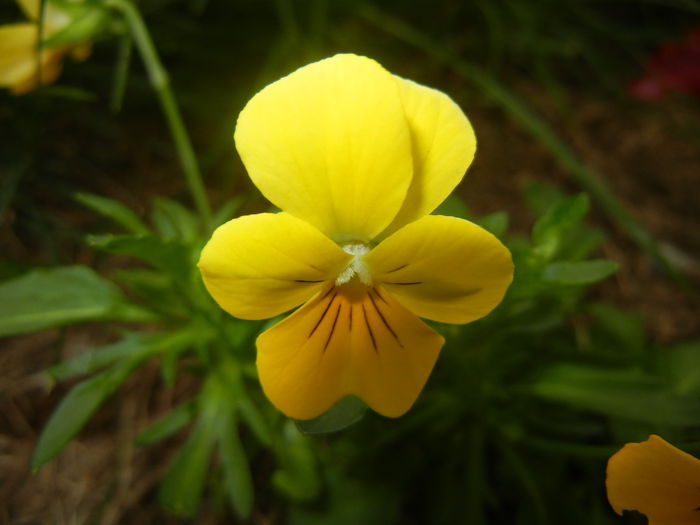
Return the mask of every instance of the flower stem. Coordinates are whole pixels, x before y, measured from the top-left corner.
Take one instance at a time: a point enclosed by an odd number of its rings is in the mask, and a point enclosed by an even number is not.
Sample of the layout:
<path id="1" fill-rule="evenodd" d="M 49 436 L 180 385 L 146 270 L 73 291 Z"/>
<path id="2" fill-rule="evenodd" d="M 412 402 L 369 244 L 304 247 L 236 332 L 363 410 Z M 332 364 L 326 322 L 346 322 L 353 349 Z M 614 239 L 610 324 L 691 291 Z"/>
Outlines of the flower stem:
<path id="1" fill-rule="evenodd" d="M 121 12 L 130 28 L 134 41 L 142 57 L 151 84 L 157 95 L 170 130 L 189 189 L 197 210 L 204 220 L 208 229 L 211 225 L 212 212 L 206 194 L 198 164 L 175 98 L 170 86 L 169 75 L 160 60 L 147 28 L 139 12 L 130 0 L 107 0 L 104 4 Z"/>

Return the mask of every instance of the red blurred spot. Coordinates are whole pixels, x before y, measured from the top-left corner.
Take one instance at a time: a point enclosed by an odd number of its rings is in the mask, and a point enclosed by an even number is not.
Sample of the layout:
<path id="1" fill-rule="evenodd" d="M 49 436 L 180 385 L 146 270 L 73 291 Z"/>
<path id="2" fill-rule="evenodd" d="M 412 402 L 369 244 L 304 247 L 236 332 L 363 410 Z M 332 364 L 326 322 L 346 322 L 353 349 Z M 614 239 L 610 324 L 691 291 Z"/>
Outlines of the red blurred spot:
<path id="1" fill-rule="evenodd" d="M 664 44 L 659 50 L 648 59 L 645 65 L 645 75 L 628 86 L 628 92 L 636 98 L 644 100 L 653 100 L 660 99 L 669 91 L 674 91 L 692 95 L 700 95 L 700 26 L 689 33 L 683 41 Z"/>

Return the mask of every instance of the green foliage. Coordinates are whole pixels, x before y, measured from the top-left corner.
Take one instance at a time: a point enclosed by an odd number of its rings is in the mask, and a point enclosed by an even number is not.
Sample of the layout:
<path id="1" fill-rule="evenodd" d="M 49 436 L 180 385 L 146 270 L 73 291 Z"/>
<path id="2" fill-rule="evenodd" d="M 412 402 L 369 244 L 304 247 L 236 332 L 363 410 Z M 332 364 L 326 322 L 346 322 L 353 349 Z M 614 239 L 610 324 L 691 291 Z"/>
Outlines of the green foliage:
<path id="1" fill-rule="evenodd" d="M 97 195 L 83 192 L 75 194 L 75 199 L 80 203 L 101 215 L 112 220 L 117 224 L 123 227 L 131 233 L 137 235 L 144 235 L 149 233 L 148 228 L 135 213 L 123 204 L 118 201 Z"/>
<path id="2" fill-rule="evenodd" d="M 135 442 L 149 447 L 182 432 L 188 433 L 164 478 L 158 496 L 164 507 L 178 516 L 195 517 L 210 488 L 218 486 L 231 509 L 244 520 L 252 514 L 259 489 L 250 469 L 259 454 L 272 458 L 274 469 L 265 482 L 288 504 L 290 523 L 377 523 L 396 520 L 416 491 L 423 495 L 415 518 L 420 521 L 486 523 L 513 515 L 518 523 L 586 523 L 586 519 L 570 518 L 571 508 L 605 508 L 592 480 L 584 491 L 553 499 L 566 468 L 583 469 L 594 481 L 603 467 L 591 470 L 590 461 L 603 461 L 622 439 L 642 439 L 655 428 L 670 436 L 683 432 L 700 418 L 697 344 L 670 349 L 664 359 L 653 357 L 640 316 L 603 303 L 585 301 L 587 287 L 611 275 L 618 267 L 613 261 L 590 258 L 605 236 L 584 223 L 589 200 L 583 195 L 567 197 L 554 188 L 540 185 L 527 190 L 527 200 L 537 217 L 530 239 L 507 235 L 508 214 L 500 213 L 469 219 L 498 234 L 503 234 L 516 262 L 515 280 L 502 304 L 489 317 L 466 326 L 443 327 L 448 343 L 428 386 L 411 413 L 396 421 L 366 414 L 366 405 L 355 397 L 345 398 L 320 417 L 310 421 L 287 422 L 261 397 L 253 363 L 253 341 L 265 323 L 241 321 L 225 316 L 207 296 L 194 269 L 206 227 L 186 208 L 170 200 L 157 199 L 150 214 L 152 228 L 113 200 L 81 196 L 80 201 L 128 230 L 130 234 L 90 236 L 91 246 L 146 265 L 113 271 L 114 278 L 128 289 L 131 302 L 111 282 L 82 266 L 35 271 L 0 285 L 16 303 L 0 317 L 7 334 L 81 322 L 120 318 L 119 312 L 133 311 L 131 318 L 158 324 L 159 332 L 127 332 L 116 342 L 87 350 L 47 370 L 57 381 L 94 374 L 75 385 L 59 404 L 40 437 L 31 465 L 36 470 L 55 457 L 124 381 L 146 360 L 159 357 L 164 383 L 172 386 L 183 369 L 178 363 L 188 358 L 187 372 L 200 376 L 201 391 L 172 409 L 138 435 Z M 503 488 L 499 505 L 493 505 L 492 487 Z M 22 312 L 30 313 L 43 321 L 16 321 Z M 30 289 L 34 294 L 24 310 L 19 307 Z M 380 470 L 384 474 L 381 486 L 372 481 Z M 568 325 L 572 317 L 586 319 L 582 324 Z M 460 202 L 452 197 L 450 206 L 457 211 Z"/>
<path id="3" fill-rule="evenodd" d="M 359 421 L 363 416 L 367 410 L 366 404 L 361 400 L 354 396 L 347 396 L 338 402 L 326 412 L 320 416 L 314 419 L 305 421 L 297 421 L 297 426 L 299 430 L 306 434 L 318 434 L 334 432 L 341 430 Z"/>
<path id="4" fill-rule="evenodd" d="M 0 336 L 27 333 L 44 329 L 73 323 L 97 320 L 139 318 L 141 313 L 135 307 L 131 308 L 118 289 L 109 281 L 101 277 L 91 269 L 83 266 L 70 266 L 50 269 L 39 269 L 33 270 L 22 276 L 0 284 Z"/>
<path id="5" fill-rule="evenodd" d="M 111 395 L 139 364 L 139 360 L 133 359 L 121 363 L 99 374 L 76 385 L 63 399 L 45 426 L 34 451 L 31 462 L 31 467 L 34 472 L 56 456 L 71 439 L 78 433 L 104 401 Z"/>
<path id="6" fill-rule="evenodd" d="M 163 505 L 174 514 L 185 517 L 193 517 L 198 510 L 204 490 L 214 445 L 214 437 L 205 421 L 201 420 L 196 425 L 171 465 L 163 480 L 159 493 L 159 499 Z"/>
<path id="7" fill-rule="evenodd" d="M 509 215 L 503 211 L 475 218 L 457 196 L 451 196 L 434 212 L 469 219 L 505 240 L 516 261 L 516 278 L 503 303 L 488 317 L 464 327 L 440 327 L 448 341 L 429 383 L 411 413 L 395 421 L 372 415 L 357 398 L 346 398 L 314 421 L 288 422 L 263 397 L 255 374 L 254 338 L 269 324 L 236 320 L 222 313 L 205 292 L 195 269 L 200 250 L 211 228 L 235 216 L 247 199 L 240 193 L 209 216 L 209 210 L 196 162 L 164 70 L 138 12 L 126 0 L 84 2 L 88 9 L 43 45 L 66 44 L 126 29 L 112 23 L 119 12 L 132 32 L 124 36 L 116 66 L 113 107 L 118 110 L 127 87 L 130 50 L 135 41 L 166 117 L 198 213 L 171 199 L 157 198 L 144 218 L 116 200 L 81 192 L 75 200 L 114 223 L 118 232 L 89 236 L 89 245 L 125 264 L 105 278 L 83 265 L 35 270 L 0 284 L 0 335 L 11 335 L 87 322 L 124 321 L 139 323 L 110 344 L 87 350 L 46 370 L 55 380 L 80 379 L 61 401 L 40 436 L 31 465 L 34 471 L 55 457 L 131 374 L 150 358 L 159 362 L 164 388 L 171 388 L 183 374 L 194 375 L 201 389 L 138 434 L 136 444 L 150 446 L 186 433 L 161 484 L 159 500 L 176 515 L 193 518 L 217 487 L 239 518 L 276 516 L 292 524 L 427 523 L 605 524 L 617 522 L 602 496 L 604 462 L 624 441 L 642 439 L 651 431 L 684 440 L 698 439 L 700 349 L 695 341 L 660 349 L 649 342 L 641 315 L 588 299 L 590 287 L 616 272 L 616 262 L 594 258 L 606 234 L 584 222 L 590 204 L 587 195 L 567 196 L 558 188 L 540 183 L 526 188 L 525 198 L 537 220 L 530 237 L 508 235 Z M 412 40 L 473 85 L 525 127 L 593 197 L 617 224 L 646 240 L 609 192 L 545 122 L 501 82 L 464 59 L 471 47 L 492 66 L 519 59 L 561 105 L 567 100 L 554 78 L 563 71 L 601 70 L 589 51 L 599 43 L 581 28 L 593 25 L 609 36 L 625 23 L 601 24 L 594 5 L 506 1 L 435 5 L 436 30 L 449 35 L 439 10 L 447 10 L 460 31 L 454 54 L 395 24 L 385 23 L 389 31 Z M 265 59 L 259 78 L 246 82 L 242 92 L 283 66 L 301 61 L 294 49 L 314 59 L 323 51 L 322 39 L 332 40 L 332 47 L 346 47 L 351 30 L 333 23 L 339 7 L 320 2 L 277 2 L 280 32 L 269 6 L 253 3 L 266 27 L 248 36 L 252 48 L 277 37 L 279 50 Z M 168 26 L 192 29 L 208 2 L 193 1 L 181 14 L 163 8 L 168 2 L 142 2 L 160 31 L 178 61 L 195 63 L 198 75 L 213 60 L 230 60 L 231 48 L 211 53 L 167 39 Z M 230 119 L 240 101 L 228 91 L 216 103 L 186 91 L 181 98 L 188 108 L 229 114 L 221 132 L 227 146 L 203 153 L 210 167 L 230 148 Z M 50 86 L 36 94 L 48 100 L 101 100 L 99 95 L 78 87 Z M 367 20 L 393 21 L 349 3 L 341 8 L 360 15 L 349 24 L 364 37 Z M 218 5 L 208 19 L 207 31 L 229 31 L 230 15 L 217 25 Z M 0 190 L 0 211 L 4 211 L 20 175 Z M 130 93 L 143 89 L 144 78 L 135 75 Z M 480 20 L 465 33 L 460 20 Z M 75 2 L 53 0 L 68 9 L 80 9 Z M 692 10 L 694 4 L 679 0 L 674 7 Z M 104 78 L 104 65 L 99 65 L 94 77 Z"/>

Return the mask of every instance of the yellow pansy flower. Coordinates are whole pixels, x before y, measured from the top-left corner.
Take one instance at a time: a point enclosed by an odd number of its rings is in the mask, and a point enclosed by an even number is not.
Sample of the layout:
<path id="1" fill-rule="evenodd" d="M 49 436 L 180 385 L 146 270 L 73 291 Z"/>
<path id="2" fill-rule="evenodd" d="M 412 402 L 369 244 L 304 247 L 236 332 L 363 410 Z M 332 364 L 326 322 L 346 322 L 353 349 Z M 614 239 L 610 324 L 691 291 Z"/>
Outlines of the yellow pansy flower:
<path id="1" fill-rule="evenodd" d="M 224 310 L 242 319 L 268 319 L 303 304 L 297 311 L 257 337 L 257 366 L 263 390 L 276 407 L 288 416 L 301 420 L 317 417 L 346 395 L 356 395 L 381 415 L 399 417 L 412 406 L 429 376 L 445 340 L 418 317 L 448 323 L 466 323 L 487 315 L 502 299 L 513 275 L 511 254 L 494 236 L 471 222 L 453 217 L 429 215 L 461 180 L 475 153 L 476 143 L 471 125 L 459 107 L 446 94 L 393 75 L 372 59 L 343 53 L 305 66 L 263 89 L 250 100 L 238 118 L 234 141 L 250 176 L 262 193 L 283 212 L 242 216 L 219 227 L 203 250 L 199 264 L 206 288 Z"/>
<path id="2" fill-rule="evenodd" d="M 648 440 L 640 443 L 628 443 L 608 461 L 606 485 L 609 502 L 617 513 L 621 515 L 624 510 L 636 510 L 646 515 L 650 525 L 696 525 L 700 523 L 700 460 L 676 448 L 658 436 L 652 434 Z"/>
<path id="3" fill-rule="evenodd" d="M 9 89 L 16 94 L 23 94 L 34 89 L 40 85 L 52 82 L 60 75 L 62 58 L 69 52 L 77 60 L 84 60 L 90 54 L 90 46 L 86 44 L 47 48 L 38 52 L 40 0 L 16 0 L 30 22 L 0 26 L 0 87 Z M 44 11 L 43 36 L 45 40 L 68 26 L 71 22 L 71 16 L 48 1 Z"/>

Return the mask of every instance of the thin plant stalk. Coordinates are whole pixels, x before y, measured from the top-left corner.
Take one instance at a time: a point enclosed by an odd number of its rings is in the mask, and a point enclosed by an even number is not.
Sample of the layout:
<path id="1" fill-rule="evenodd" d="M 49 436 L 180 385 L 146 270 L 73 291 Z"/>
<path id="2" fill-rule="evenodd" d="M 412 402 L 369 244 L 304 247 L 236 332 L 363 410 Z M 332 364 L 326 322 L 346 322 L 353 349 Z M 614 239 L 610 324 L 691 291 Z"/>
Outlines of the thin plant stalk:
<path id="1" fill-rule="evenodd" d="M 127 82 L 133 44 L 133 39 L 130 33 L 125 33 L 121 38 L 118 46 L 117 55 L 117 59 L 115 64 L 113 88 L 110 103 L 110 109 L 115 113 L 119 113 L 121 110 Z"/>
<path id="2" fill-rule="evenodd" d="M 176 101 L 170 85 L 169 75 L 160 60 L 147 28 L 138 10 L 129 0 L 107 0 L 106 5 L 120 11 L 126 20 L 137 48 L 141 55 L 151 84 L 157 95 L 168 124 L 190 192 L 198 212 L 204 220 L 208 229 L 211 225 L 212 212 L 205 190 L 195 154 L 185 127 Z"/>
<path id="3" fill-rule="evenodd" d="M 493 77 L 477 66 L 466 62 L 449 49 L 436 43 L 427 36 L 406 23 L 367 4 L 359 13 L 372 24 L 398 39 L 419 49 L 450 68 L 471 83 L 485 96 L 502 108 L 517 121 L 552 154 L 574 179 L 592 196 L 607 215 L 625 231 L 627 235 L 655 259 L 669 276 L 688 294 L 695 297 L 692 288 L 683 274 L 664 256 L 652 235 L 624 207 L 596 173 L 579 160 L 576 155 L 557 135 L 546 122 L 521 100 Z"/>

